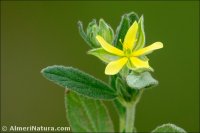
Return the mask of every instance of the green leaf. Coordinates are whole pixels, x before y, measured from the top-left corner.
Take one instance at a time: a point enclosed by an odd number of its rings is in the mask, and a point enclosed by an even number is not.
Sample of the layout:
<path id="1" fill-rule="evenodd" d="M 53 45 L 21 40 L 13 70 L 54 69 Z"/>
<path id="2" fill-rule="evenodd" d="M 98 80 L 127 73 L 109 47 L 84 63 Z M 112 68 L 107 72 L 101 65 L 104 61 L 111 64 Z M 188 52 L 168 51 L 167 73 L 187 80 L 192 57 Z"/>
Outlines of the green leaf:
<path id="1" fill-rule="evenodd" d="M 118 27 L 117 28 L 115 38 L 113 42 L 114 46 L 120 49 L 122 49 L 122 43 L 120 43 L 124 41 L 124 36 L 125 38 L 126 33 L 128 30 L 130 26 L 129 23 L 129 19 L 127 15 L 126 14 L 122 16 L 121 21 Z"/>
<path id="2" fill-rule="evenodd" d="M 120 49 L 122 49 L 122 43 L 120 43 L 123 42 L 126 34 L 129 28 L 132 24 L 134 21 L 138 21 L 138 17 L 136 13 L 132 12 L 131 13 L 125 14 L 122 16 L 121 21 L 118 27 L 117 28 L 115 38 L 113 42 L 113 43 L 115 46 L 116 47 Z M 119 41 L 121 40 L 121 42 Z"/>
<path id="3" fill-rule="evenodd" d="M 110 25 L 109 25 L 102 19 L 100 19 L 99 22 L 99 35 L 101 35 L 107 42 L 111 44 L 113 40 L 114 36 L 114 33 Z"/>
<path id="4" fill-rule="evenodd" d="M 118 112 L 120 117 L 124 117 L 125 116 L 126 108 L 120 103 L 118 99 L 116 99 L 113 101 L 115 108 L 116 108 Z"/>
<path id="5" fill-rule="evenodd" d="M 96 19 L 94 19 L 88 24 L 86 32 L 87 36 L 89 36 L 92 31 L 92 27 L 95 26 L 97 26 Z"/>
<path id="6" fill-rule="evenodd" d="M 139 19 L 138 15 L 134 12 L 131 12 L 127 14 L 129 19 L 129 22 L 130 26 L 135 22 L 133 21 L 138 21 Z"/>
<path id="7" fill-rule="evenodd" d="M 187 132 L 183 129 L 173 124 L 164 124 L 160 126 L 153 130 L 152 133 L 185 133 Z"/>
<path id="8" fill-rule="evenodd" d="M 65 95 L 65 104 L 67 116 L 70 126 L 71 127 L 73 132 L 114 132 L 113 125 L 112 121 L 110 117 L 106 107 L 102 101 L 98 100 L 89 99 L 85 97 L 81 96 L 78 95 L 72 92 L 70 92 Z"/>
<path id="9" fill-rule="evenodd" d="M 140 74 L 133 73 L 127 76 L 126 80 L 129 87 L 130 87 L 134 89 L 140 89 L 152 87 L 157 85 L 158 83 L 158 81 L 153 78 L 149 72 L 145 72 L 141 73 L 138 73 Z"/>
<path id="10" fill-rule="evenodd" d="M 78 29 L 81 36 L 88 45 L 92 48 L 94 47 L 94 45 L 90 40 L 84 31 L 82 22 L 80 21 L 78 21 Z"/>
<path id="11" fill-rule="evenodd" d="M 116 82 L 115 84 L 116 80 L 116 78 L 120 75 L 118 74 L 114 75 L 109 76 L 109 84 L 112 88 L 116 90 Z"/>
<path id="12" fill-rule="evenodd" d="M 120 132 L 124 132 L 125 130 L 125 118 L 126 108 L 120 103 L 118 99 L 115 99 L 113 102 L 114 106 L 116 109 L 119 116 L 119 128 Z"/>
<path id="13" fill-rule="evenodd" d="M 101 60 L 106 63 L 108 63 L 115 60 L 119 59 L 120 57 L 110 53 L 106 51 L 102 48 L 95 48 L 97 49 L 93 49 L 89 51 L 88 50 L 88 54 L 89 54 L 93 55 L 97 57 Z"/>
<path id="14" fill-rule="evenodd" d="M 96 39 L 97 34 L 98 36 L 99 30 L 99 26 L 97 24 L 95 19 L 94 19 L 88 24 L 87 31 L 87 36 L 90 41 L 91 41 L 93 45 L 92 48 L 96 48 L 101 47 L 99 43 Z"/>
<path id="15" fill-rule="evenodd" d="M 136 47 L 133 49 L 136 50 L 143 48 L 145 44 L 145 39 L 144 24 L 144 19 L 142 15 L 140 19 L 139 18 L 138 27 L 138 38 L 137 36 L 138 39 L 136 43 Z"/>
<path id="16" fill-rule="evenodd" d="M 113 99 L 117 96 L 116 91 L 103 82 L 88 74 L 77 69 L 71 67 L 67 67 L 54 65 L 55 66 L 50 66 L 46 68 L 45 68 L 41 71 L 44 76 L 45 77 L 49 80 L 65 88 L 67 88 L 79 94 L 96 99 L 104 99 L 106 100 Z"/>
<path id="17" fill-rule="evenodd" d="M 123 80 L 119 77 L 117 77 L 116 80 L 116 88 L 120 97 L 123 97 L 123 100 L 127 101 L 131 101 L 132 95 L 130 94 L 126 85 L 124 82 L 124 80 Z"/>

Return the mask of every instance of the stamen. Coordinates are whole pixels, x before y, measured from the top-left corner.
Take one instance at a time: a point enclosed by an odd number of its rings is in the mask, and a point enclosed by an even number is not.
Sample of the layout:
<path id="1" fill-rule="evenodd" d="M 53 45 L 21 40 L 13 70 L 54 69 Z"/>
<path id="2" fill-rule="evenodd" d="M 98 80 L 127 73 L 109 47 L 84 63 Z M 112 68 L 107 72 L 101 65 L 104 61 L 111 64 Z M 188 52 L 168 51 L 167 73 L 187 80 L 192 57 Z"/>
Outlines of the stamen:
<path id="1" fill-rule="evenodd" d="M 123 45 L 122 41 L 123 40 L 119 39 L 119 42 Z"/>

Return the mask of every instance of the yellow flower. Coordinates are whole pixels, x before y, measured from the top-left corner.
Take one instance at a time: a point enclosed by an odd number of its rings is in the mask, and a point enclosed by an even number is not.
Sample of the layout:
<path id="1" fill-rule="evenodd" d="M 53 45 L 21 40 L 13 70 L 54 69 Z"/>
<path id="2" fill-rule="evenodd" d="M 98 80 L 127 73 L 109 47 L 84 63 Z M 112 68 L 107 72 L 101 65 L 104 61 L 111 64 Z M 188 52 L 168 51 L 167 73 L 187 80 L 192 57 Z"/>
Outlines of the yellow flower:
<path id="1" fill-rule="evenodd" d="M 163 47 L 163 44 L 160 42 L 156 42 L 151 45 L 144 48 L 136 49 L 136 45 L 138 28 L 138 23 L 135 21 L 132 25 L 128 30 L 125 36 L 123 44 L 123 50 L 121 50 L 106 42 L 101 36 L 97 35 L 96 38 L 104 50 L 110 54 L 116 57 L 118 57 L 114 60 L 110 61 L 106 67 L 105 72 L 106 75 L 112 75 L 116 74 L 122 69 L 125 64 L 131 69 L 138 69 L 142 68 L 146 69 L 150 69 L 150 67 L 148 61 L 149 60 L 143 60 L 139 57 L 145 56 L 144 55 L 148 54 L 154 50 L 159 49 Z"/>

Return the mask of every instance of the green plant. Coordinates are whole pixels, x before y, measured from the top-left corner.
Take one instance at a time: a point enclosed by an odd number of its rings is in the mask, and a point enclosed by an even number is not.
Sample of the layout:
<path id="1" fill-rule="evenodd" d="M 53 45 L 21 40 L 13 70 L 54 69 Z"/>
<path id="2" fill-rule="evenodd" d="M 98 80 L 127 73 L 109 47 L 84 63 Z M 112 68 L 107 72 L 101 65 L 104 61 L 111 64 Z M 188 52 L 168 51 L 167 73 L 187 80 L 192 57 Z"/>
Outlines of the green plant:
<path id="1" fill-rule="evenodd" d="M 119 116 L 120 126 L 120 132 L 136 132 L 136 128 L 134 126 L 135 112 L 136 106 L 140 99 L 144 90 L 151 87 L 158 85 L 158 81 L 153 78 L 150 73 L 153 69 L 149 65 L 149 60 L 146 55 L 164 46 L 161 42 L 156 42 L 149 46 L 145 47 L 145 43 L 144 20 L 143 16 L 139 18 L 137 14 L 133 12 L 122 15 L 121 21 L 116 31 L 115 36 L 111 27 L 102 19 L 99 20 L 99 24 L 94 20 L 88 24 L 86 32 L 83 30 L 83 26 L 81 22 L 78 22 L 79 31 L 81 36 L 92 49 L 87 53 L 97 57 L 105 63 L 108 64 L 105 70 L 105 74 L 109 76 L 109 84 L 107 84 L 86 73 L 72 67 L 56 66 L 49 66 L 41 71 L 44 76 L 51 81 L 65 88 L 66 91 L 65 96 L 65 101 L 67 117 L 73 132 L 115 132 L 113 126 L 110 116 L 102 100 L 108 100 L 114 103 Z M 184 130 L 172 124 L 164 124 L 151 132 L 185 132 Z"/>

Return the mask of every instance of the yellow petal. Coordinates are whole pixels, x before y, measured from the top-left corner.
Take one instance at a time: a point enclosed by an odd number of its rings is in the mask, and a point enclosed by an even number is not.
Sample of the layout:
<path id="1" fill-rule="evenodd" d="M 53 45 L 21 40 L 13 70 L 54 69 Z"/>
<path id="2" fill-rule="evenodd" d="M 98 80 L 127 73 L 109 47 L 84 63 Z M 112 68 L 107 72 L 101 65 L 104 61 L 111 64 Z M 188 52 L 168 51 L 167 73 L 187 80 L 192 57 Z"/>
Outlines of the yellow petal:
<path id="1" fill-rule="evenodd" d="M 148 61 L 144 61 L 136 57 L 132 57 L 130 58 L 132 65 L 133 63 L 134 67 L 139 68 L 149 68 L 150 67 Z"/>
<path id="2" fill-rule="evenodd" d="M 139 56 L 148 54 L 152 52 L 157 49 L 163 48 L 163 44 L 160 42 L 156 42 L 151 45 L 144 48 L 138 50 L 132 53 L 132 56 Z"/>
<path id="3" fill-rule="evenodd" d="M 120 51 L 122 50 L 115 48 L 117 47 L 114 47 L 110 44 L 105 41 L 101 36 L 97 35 L 96 38 L 103 48 L 104 49 L 108 52 L 116 55 L 123 56 L 124 55 L 123 51 Z"/>
<path id="4" fill-rule="evenodd" d="M 135 40 L 136 42 L 136 37 L 138 29 L 138 23 L 135 21 L 132 25 L 128 30 L 125 37 L 123 44 L 123 49 L 128 49 L 132 50 L 134 46 Z"/>
<path id="5" fill-rule="evenodd" d="M 106 75 L 114 75 L 118 73 L 126 63 L 128 60 L 128 58 L 126 57 L 124 57 L 115 61 L 110 62 L 106 67 L 105 72 Z"/>

